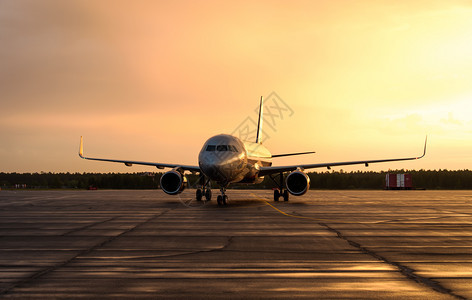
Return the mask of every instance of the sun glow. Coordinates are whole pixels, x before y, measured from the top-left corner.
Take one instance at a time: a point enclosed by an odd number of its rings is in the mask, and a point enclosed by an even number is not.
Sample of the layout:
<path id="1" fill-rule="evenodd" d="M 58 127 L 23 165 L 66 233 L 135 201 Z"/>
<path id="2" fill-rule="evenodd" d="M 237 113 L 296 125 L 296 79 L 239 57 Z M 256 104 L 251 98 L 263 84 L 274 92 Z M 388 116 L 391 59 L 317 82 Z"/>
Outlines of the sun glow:
<path id="1" fill-rule="evenodd" d="M 317 150 L 316 161 L 379 157 L 388 149 L 408 151 L 429 133 L 431 155 L 410 168 L 472 168 L 472 161 L 465 153 L 472 153 L 471 135 L 472 27 L 472 7 L 465 1 L 399 3 L 365 0 L 353 2 L 300 1 L 286 2 L 261 1 L 236 3 L 213 1 L 200 2 L 178 1 L 168 3 L 146 2 L 135 4 L 108 2 L 58 1 L 51 5 L 25 4 L 21 2 L 4 2 L 0 15 L 0 56 L 3 66 L 0 70 L 0 87 L 2 102 L 0 114 L 1 164 L 5 171 L 65 171 L 84 170 L 83 161 L 71 159 L 67 153 L 76 153 L 78 137 L 84 135 L 92 151 L 94 144 L 100 153 L 114 155 L 128 159 L 181 161 L 187 164 L 195 163 L 199 148 L 210 135 L 232 132 L 257 106 L 259 97 L 276 91 L 295 113 L 280 123 L 266 144 L 273 153 Z M 107 171 L 130 171 L 119 166 L 89 164 L 85 169 Z M 294 158 L 288 158 L 280 163 L 291 163 Z M 453 163 L 451 156 L 461 156 Z M 313 156 L 300 158 L 312 161 Z"/>

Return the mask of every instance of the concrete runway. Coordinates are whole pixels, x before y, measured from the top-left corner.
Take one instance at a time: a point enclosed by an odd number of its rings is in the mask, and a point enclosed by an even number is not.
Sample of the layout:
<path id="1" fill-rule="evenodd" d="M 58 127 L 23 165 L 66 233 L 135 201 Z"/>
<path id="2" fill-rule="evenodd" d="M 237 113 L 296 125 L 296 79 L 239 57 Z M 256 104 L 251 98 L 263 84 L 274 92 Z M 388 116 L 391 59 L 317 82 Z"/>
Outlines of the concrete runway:
<path id="1" fill-rule="evenodd" d="M 472 299 L 472 191 L 310 191 L 304 196 L 291 198 L 289 203 L 272 201 L 272 191 L 229 190 L 230 206 L 218 207 L 215 200 L 204 205 L 191 200 L 194 190 L 185 191 L 181 196 L 169 196 L 160 191 L 99 191 L 0 191 L 0 298 L 214 298 L 317 298 Z"/>

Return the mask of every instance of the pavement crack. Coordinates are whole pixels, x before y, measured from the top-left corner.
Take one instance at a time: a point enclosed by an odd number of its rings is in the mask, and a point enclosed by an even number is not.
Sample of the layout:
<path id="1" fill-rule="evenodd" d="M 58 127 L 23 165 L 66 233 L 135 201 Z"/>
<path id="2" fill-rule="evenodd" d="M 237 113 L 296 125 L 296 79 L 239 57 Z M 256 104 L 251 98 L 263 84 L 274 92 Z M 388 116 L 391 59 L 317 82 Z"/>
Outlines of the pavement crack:
<path id="1" fill-rule="evenodd" d="M 14 289 L 22 286 L 31 282 L 60 268 L 65 266 L 81 256 L 84 256 L 101 247 L 128 233 L 133 231 L 142 226 L 158 218 L 175 209 L 176 208 L 172 208 L 164 211 L 157 215 L 153 215 L 145 220 L 126 230 L 117 235 L 112 236 L 101 242 L 87 249 L 81 251 L 72 257 L 68 259 L 53 266 L 51 266 L 39 271 L 32 275 L 28 277 L 14 283 L 7 287 L 0 290 L 0 296 L 5 295 L 9 293 Z"/>
<path id="2" fill-rule="evenodd" d="M 83 230 L 88 229 L 94 226 L 105 223 L 111 221 L 115 220 L 117 217 L 116 215 L 115 217 L 106 219 L 106 220 L 101 221 L 92 223 L 82 227 L 75 229 L 69 231 L 61 235 L 62 236 L 66 236 L 75 232 L 77 232 Z"/>
<path id="3" fill-rule="evenodd" d="M 321 226 L 336 234 L 338 238 L 345 240 L 349 244 L 354 247 L 358 249 L 362 252 L 375 258 L 378 260 L 388 264 L 397 268 L 399 272 L 409 279 L 426 286 L 438 292 L 449 295 L 458 299 L 468 299 L 456 294 L 451 290 L 444 287 L 438 282 L 429 278 L 418 275 L 414 269 L 408 267 L 401 264 L 397 262 L 392 261 L 365 247 L 358 243 L 351 240 L 345 236 L 339 231 L 328 225 L 324 223 L 317 223 Z"/>
<path id="4" fill-rule="evenodd" d="M 234 236 L 229 236 L 225 245 L 220 249 L 218 250 L 224 250 L 228 248 L 231 244 L 233 240 Z"/>
<path id="5" fill-rule="evenodd" d="M 227 249 L 231 244 L 233 240 L 234 237 L 233 236 L 229 236 L 226 242 L 223 246 L 211 249 L 207 249 L 195 251 L 188 252 L 175 254 L 166 255 L 158 256 L 151 256 L 160 258 L 164 257 L 166 258 L 173 257 L 177 257 L 191 255 L 203 253 L 207 253 L 219 251 L 223 251 Z M 150 256 L 145 256 L 147 257 L 139 257 L 139 259 L 144 258 L 150 258 Z"/>

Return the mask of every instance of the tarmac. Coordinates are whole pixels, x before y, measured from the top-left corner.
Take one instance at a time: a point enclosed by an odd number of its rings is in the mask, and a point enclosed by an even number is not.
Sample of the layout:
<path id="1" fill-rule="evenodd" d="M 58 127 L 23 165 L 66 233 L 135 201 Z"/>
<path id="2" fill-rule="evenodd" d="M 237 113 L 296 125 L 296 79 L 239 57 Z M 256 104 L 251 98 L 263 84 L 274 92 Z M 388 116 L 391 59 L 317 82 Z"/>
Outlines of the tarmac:
<path id="1" fill-rule="evenodd" d="M 472 299 L 472 191 L 325 191 L 311 190 L 302 197 L 291 197 L 289 202 L 273 202 L 272 191 L 246 190 L 228 190 L 229 206 L 218 207 L 214 198 L 210 203 L 194 201 L 194 190 L 186 190 L 178 196 L 169 196 L 158 190 L 36 191 L 2 191 L 0 195 L 0 298 L 29 299 L 123 298 L 182 299 L 282 299 L 291 298 L 354 299 Z"/>

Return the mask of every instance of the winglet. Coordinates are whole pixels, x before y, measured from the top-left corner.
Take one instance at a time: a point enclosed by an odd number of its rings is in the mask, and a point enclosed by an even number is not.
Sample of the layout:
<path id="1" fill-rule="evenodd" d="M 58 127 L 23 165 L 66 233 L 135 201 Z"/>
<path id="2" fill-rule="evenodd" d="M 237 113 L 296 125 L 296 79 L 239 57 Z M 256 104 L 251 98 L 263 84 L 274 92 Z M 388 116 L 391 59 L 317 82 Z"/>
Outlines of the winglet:
<path id="1" fill-rule="evenodd" d="M 83 138 L 81 135 L 80 140 L 79 155 L 81 158 L 84 158 L 83 153 Z"/>
<path id="2" fill-rule="evenodd" d="M 427 137 L 429 136 L 426 135 L 425 139 L 424 152 L 422 156 L 423 158 L 426 154 L 427 144 Z"/>
<path id="3" fill-rule="evenodd" d="M 422 156 L 416 158 L 418 159 L 422 158 L 426 155 L 427 143 L 427 135 L 426 135 L 424 147 L 424 152 Z"/>
<path id="4" fill-rule="evenodd" d="M 262 132 L 263 114 L 263 97 L 261 96 L 259 112 L 259 115 L 256 139 L 256 143 L 259 143 L 260 145 L 262 138 Z"/>

